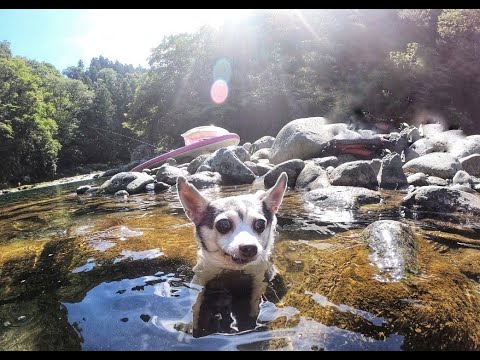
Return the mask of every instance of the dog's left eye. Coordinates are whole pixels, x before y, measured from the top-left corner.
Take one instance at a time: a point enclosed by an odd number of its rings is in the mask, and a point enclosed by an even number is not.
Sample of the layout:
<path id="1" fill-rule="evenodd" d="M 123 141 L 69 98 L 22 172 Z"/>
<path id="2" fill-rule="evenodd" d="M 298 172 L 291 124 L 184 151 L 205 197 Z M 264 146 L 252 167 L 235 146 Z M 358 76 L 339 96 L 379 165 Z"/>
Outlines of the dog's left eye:
<path id="1" fill-rule="evenodd" d="M 261 219 L 259 219 L 255 221 L 253 227 L 256 232 L 260 233 L 264 231 L 266 226 L 266 224 L 265 220 Z"/>
<path id="2" fill-rule="evenodd" d="M 218 221 L 215 226 L 218 232 L 219 232 L 222 234 L 226 234 L 231 228 L 231 224 L 229 220 L 227 219 L 222 219 Z"/>

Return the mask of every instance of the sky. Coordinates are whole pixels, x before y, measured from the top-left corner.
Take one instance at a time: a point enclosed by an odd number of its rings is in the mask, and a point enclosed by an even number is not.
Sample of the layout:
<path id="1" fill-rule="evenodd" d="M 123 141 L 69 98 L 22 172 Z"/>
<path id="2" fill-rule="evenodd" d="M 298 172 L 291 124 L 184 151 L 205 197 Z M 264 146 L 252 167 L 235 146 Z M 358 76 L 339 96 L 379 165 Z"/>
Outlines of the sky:
<path id="1" fill-rule="evenodd" d="M 160 44 L 164 36 L 184 32 L 193 32 L 203 25 L 207 24 L 217 28 L 225 22 L 241 21 L 250 11 L 243 9 L 97 9 L 93 10 L 83 9 L 79 10 L 55 9 L 0 9 L 0 41 L 6 40 L 10 42 L 13 54 L 53 64 L 61 71 L 67 67 L 76 65 L 81 58 L 87 67 L 92 57 L 104 56 L 114 61 L 147 67 L 151 49 Z"/>

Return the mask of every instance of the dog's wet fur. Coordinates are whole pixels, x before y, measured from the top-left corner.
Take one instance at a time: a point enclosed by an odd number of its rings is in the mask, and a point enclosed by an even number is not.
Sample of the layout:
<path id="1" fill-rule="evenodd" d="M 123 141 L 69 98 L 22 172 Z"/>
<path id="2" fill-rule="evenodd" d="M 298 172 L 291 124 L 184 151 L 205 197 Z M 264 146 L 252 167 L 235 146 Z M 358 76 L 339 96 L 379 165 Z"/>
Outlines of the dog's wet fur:
<path id="1" fill-rule="evenodd" d="M 262 295 L 265 291 L 268 282 L 275 274 L 273 265 L 270 261 L 274 243 L 276 223 L 276 214 L 282 202 L 287 185 L 287 173 L 282 173 L 273 187 L 267 191 L 260 191 L 255 194 L 242 195 L 210 200 L 201 195 L 198 190 L 183 177 L 177 178 L 177 189 L 179 198 L 187 216 L 195 224 L 195 233 L 199 246 L 197 263 L 193 269 L 195 274 L 191 284 L 194 289 L 196 285 L 200 291 L 193 307 L 193 336 L 203 336 L 216 332 L 242 331 L 255 326 Z"/>

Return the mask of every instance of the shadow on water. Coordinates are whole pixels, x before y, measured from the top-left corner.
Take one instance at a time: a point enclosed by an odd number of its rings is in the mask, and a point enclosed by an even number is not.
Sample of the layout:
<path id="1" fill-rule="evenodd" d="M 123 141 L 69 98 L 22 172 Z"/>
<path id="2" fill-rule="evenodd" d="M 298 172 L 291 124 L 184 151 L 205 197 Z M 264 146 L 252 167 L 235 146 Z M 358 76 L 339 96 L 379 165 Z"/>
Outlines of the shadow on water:
<path id="1" fill-rule="evenodd" d="M 74 193 L 77 183 L 0 195 L 0 349 L 55 350 L 413 350 L 431 349 L 466 350 L 480 348 L 480 223 L 476 219 L 409 212 L 398 205 L 403 194 L 384 192 L 382 203 L 353 209 L 327 208 L 304 201 L 302 193 L 288 191 L 278 217 L 278 235 L 272 260 L 279 273 L 268 286 L 257 319 L 250 319 L 245 308 L 246 288 L 239 281 L 229 288 L 223 283 L 210 289 L 201 320 L 206 331 L 195 336 L 178 326 L 192 314 L 191 282 L 196 258 L 196 244 L 193 237 L 193 227 L 185 216 L 174 191 L 136 195 L 124 199 L 111 196 L 78 196 Z M 420 270 L 396 282 L 379 282 L 361 232 L 372 221 L 386 219 L 398 220 L 410 225 L 417 235 Z M 254 190 L 248 186 L 231 186 L 201 191 L 211 197 L 234 195 Z"/>

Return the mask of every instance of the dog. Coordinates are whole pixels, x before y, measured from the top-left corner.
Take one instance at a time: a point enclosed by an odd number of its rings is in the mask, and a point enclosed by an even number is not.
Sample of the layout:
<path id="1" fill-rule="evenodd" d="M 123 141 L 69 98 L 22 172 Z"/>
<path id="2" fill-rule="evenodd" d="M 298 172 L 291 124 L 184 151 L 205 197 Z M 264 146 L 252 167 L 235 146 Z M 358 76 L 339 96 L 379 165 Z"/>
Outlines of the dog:
<path id="1" fill-rule="evenodd" d="M 212 200 L 206 198 L 182 176 L 177 178 L 177 189 L 179 198 L 186 215 L 195 224 L 195 236 L 199 246 L 197 262 L 193 269 L 194 275 L 190 288 L 197 291 L 197 296 L 192 307 L 192 333 L 195 338 L 217 332 L 227 332 L 248 330 L 255 327 L 262 295 L 265 291 L 269 281 L 275 276 L 275 270 L 270 258 L 273 248 L 277 221 L 276 214 L 282 202 L 287 186 L 288 176 L 284 171 L 278 178 L 274 186 L 267 191 L 260 191 L 255 194 L 240 195 Z"/>

